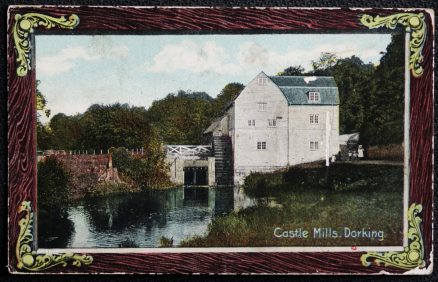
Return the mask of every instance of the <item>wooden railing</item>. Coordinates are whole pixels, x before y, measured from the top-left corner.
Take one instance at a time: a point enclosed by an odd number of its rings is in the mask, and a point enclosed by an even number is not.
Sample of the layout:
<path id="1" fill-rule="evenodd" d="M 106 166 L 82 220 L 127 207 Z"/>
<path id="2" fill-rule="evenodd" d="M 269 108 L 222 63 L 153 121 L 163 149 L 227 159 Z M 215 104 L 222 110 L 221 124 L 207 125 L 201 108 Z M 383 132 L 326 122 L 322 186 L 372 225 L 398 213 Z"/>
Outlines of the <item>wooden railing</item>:
<path id="1" fill-rule="evenodd" d="M 165 145 L 164 148 L 167 156 L 179 156 L 183 157 L 196 156 L 207 156 L 211 154 L 212 152 L 212 146 L 210 145 Z"/>
<path id="2" fill-rule="evenodd" d="M 58 150 L 48 149 L 50 150 L 38 151 L 37 150 L 37 154 L 40 155 L 48 156 L 55 155 L 98 155 L 109 154 L 111 150 L 107 149 L 103 150 L 104 149 L 91 149 L 85 150 L 87 149 L 73 150 Z M 133 149 L 127 149 L 125 150 L 133 155 L 143 155 L 144 153 L 144 148 L 137 148 Z"/>

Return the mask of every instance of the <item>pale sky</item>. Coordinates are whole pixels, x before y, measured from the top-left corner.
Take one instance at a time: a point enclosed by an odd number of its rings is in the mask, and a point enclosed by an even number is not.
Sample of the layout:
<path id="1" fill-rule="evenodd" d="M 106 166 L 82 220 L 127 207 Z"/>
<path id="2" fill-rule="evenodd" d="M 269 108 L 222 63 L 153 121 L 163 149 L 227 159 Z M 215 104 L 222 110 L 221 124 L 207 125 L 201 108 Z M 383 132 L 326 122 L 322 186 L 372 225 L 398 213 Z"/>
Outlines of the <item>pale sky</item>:
<path id="1" fill-rule="evenodd" d="M 317 60 L 322 52 L 331 52 L 341 57 L 359 56 L 364 62 L 377 64 L 391 39 L 390 34 L 262 34 L 258 35 L 72 35 L 65 36 L 53 35 L 36 35 L 36 76 L 41 82 L 39 88 L 48 100 L 48 107 L 52 112 L 51 116 L 61 112 L 69 115 L 84 112 L 91 104 L 127 103 L 131 105 L 149 107 L 153 101 L 164 97 L 169 93 L 175 93 L 179 90 L 206 91 L 211 97 L 216 97 L 227 83 L 236 82 L 246 84 L 260 72 L 264 71 L 267 75 L 274 75 L 290 65 L 301 65 L 307 70 L 311 70 L 311 60 Z M 47 122 L 50 118 L 41 117 L 43 122 Z"/>

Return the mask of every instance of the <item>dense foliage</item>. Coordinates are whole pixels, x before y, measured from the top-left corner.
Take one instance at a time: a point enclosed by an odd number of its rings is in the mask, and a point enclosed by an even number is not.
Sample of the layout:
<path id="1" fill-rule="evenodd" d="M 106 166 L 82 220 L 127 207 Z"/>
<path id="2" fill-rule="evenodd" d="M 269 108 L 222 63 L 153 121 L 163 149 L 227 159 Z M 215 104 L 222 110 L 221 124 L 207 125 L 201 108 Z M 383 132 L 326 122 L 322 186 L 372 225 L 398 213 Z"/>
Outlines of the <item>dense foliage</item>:
<path id="1" fill-rule="evenodd" d="M 323 162 L 316 162 L 303 165 L 290 166 L 287 170 L 281 170 L 269 173 L 264 173 L 254 172 L 245 178 L 243 186 L 246 194 L 256 198 L 277 197 L 284 193 L 292 189 L 296 191 L 305 190 L 344 191 L 350 191 L 364 189 L 371 190 L 383 188 L 388 191 L 398 188 L 402 183 L 400 178 L 402 166 L 394 168 L 374 165 L 338 164 L 334 164 L 330 168 L 325 166 Z"/>
<path id="2" fill-rule="evenodd" d="M 215 118 L 221 115 L 224 109 L 234 100 L 244 87 L 241 83 L 229 83 L 218 95 L 215 100 L 204 92 L 192 92 L 180 91 L 176 94 L 170 93 L 163 99 L 155 101 L 147 111 L 144 107 L 133 107 L 126 104 L 117 103 L 109 105 L 93 104 L 83 113 L 70 116 L 60 113 L 52 117 L 48 125 L 37 122 L 38 150 L 54 149 L 59 150 L 85 150 L 98 152 L 102 149 L 105 153 L 111 147 L 139 148 L 146 147 L 151 143 L 178 144 L 201 144 L 203 132 Z"/>
<path id="3" fill-rule="evenodd" d="M 43 162 L 38 162 L 37 176 L 38 188 L 38 227 L 38 241 L 39 247 L 46 248 L 51 248 L 70 238 L 67 234 L 71 234 L 73 228 L 73 224 L 68 218 L 68 201 L 70 193 L 70 176 L 56 159 L 52 158 L 48 158 Z"/>
<path id="4" fill-rule="evenodd" d="M 38 149 L 78 150 L 103 150 L 105 151 L 111 147 L 118 147 L 125 146 L 131 148 L 139 148 L 150 141 L 151 132 L 152 128 L 148 119 L 146 110 L 142 107 L 132 107 L 126 104 L 121 104 L 117 103 L 110 105 L 101 105 L 95 104 L 91 106 L 82 114 L 71 116 L 60 113 L 52 117 L 49 125 L 50 131 L 46 131 L 42 136 L 46 142 Z"/>
<path id="5" fill-rule="evenodd" d="M 48 103 L 47 99 L 39 89 L 38 86 L 41 82 L 42 81 L 37 80 L 36 83 L 36 103 L 37 115 L 39 116 L 42 114 L 46 115 L 48 117 L 50 116 L 51 110 L 47 108 L 47 103 Z"/>
<path id="6" fill-rule="evenodd" d="M 69 192 L 69 182 L 70 178 L 69 175 L 58 161 L 54 158 L 48 158 L 43 162 L 38 162 L 37 177 L 38 186 L 38 190 L 39 208 L 50 208 L 63 206 L 68 198 Z"/>
<path id="7" fill-rule="evenodd" d="M 404 35 L 393 35 L 391 42 L 388 46 L 386 52 L 382 57 L 378 66 L 363 62 L 360 58 L 354 56 L 347 58 L 338 58 L 332 53 L 323 53 L 319 59 L 312 62 L 313 70 L 306 73 L 301 66 L 291 66 L 282 71 L 278 75 L 302 75 L 333 76 L 339 89 L 340 107 L 340 134 L 360 132 L 361 143 L 366 146 L 388 144 L 401 144 L 403 137 L 404 89 L 403 77 L 404 73 Z"/>
<path id="8" fill-rule="evenodd" d="M 206 92 L 188 92 L 180 90 L 177 94 L 170 93 L 163 99 L 154 101 L 152 105 L 148 110 L 149 117 L 154 127 L 157 128 L 159 134 L 166 144 L 201 144 L 204 130 L 210 125 L 213 120 L 221 115 L 226 108 L 237 96 L 243 90 L 244 85 L 237 83 L 230 83 L 225 86 L 215 99 L 211 98 Z"/>
<path id="9" fill-rule="evenodd" d="M 82 114 L 68 116 L 62 113 L 53 116 L 48 126 L 41 127 L 38 131 L 39 149 L 78 150 L 100 153 L 101 149 L 105 154 L 109 149 L 123 147 L 130 148 L 143 148 L 143 154 L 135 159 L 124 150 L 130 162 L 126 165 L 116 166 L 135 187 L 161 187 L 168 184 L 167 166 L 164 161 L 164 153 L 162 147 L 162 140 L 148 118 L 148 113 L 144 107 L 133 107 L 123 104 L 116 103 L 111 105 L 92 105 Z M 128 190 L 123 185 L 107 186 L 104 190 Z M 116 162 L 120 160 L 116 151 Z M 87 191 L 94 195 L 96 191 Z M 92 184 L 89 189 L 95 189 Z"/>
<path id="10" fill-rule="evenodd" d="M 50 127 L 48 126 L 43 125 L 40 120 L 40 116 L 43 114 L 48 117 L 49 117 L 51 113 L 50 109 L 47 108 L 47 104 L 48 102 L 46 98 L 39 89 L 38 86 L 41 82 L 37 79 L 36 86 L 36 102 L 37 118 L 37 122 L 36 124 L 38 140 L 37 141 L 37 147 L 40 149 L 47 149 L 49 148 L 50 136 Z"/>
<path id="11" fill-rule="evenodd" d="M 403 139 L 404 96 L 404 35 L 393 35 L 391 43 L 387 46 L 387 51 L 380 60 L 380 65 L 376 67 L 372 80 L 369 81 L 369 91 L 363 101 L 366 112 L 364 119 L 364 123 L 361 131 L 363 143 L 372 145 L 377 144 L 382 144 L 401 143 Z"/>
<path id="12" fill-rule="evenodd" d="M 73 227 L 71 222 L 68 218 L 67 210 L 68 206 L 70 176 L 56 159 L 52 158 L 48 158 L 45 162 L 39 162 L 37 171 L 38 193 L 38 223 L 41 228 L 38 233 L 39 243 L 40 247 L 51 247 L 51 243 L 55 243 L 61 239 L 59 238 L 64 238 L 64 234 L 69 232 Z M 49 237 L 54 239 L 52 241 L 42 240 Z"/>
<path id="13" fill-rule="evenodd" d="M 297 65 L 299 66 L 292 66 L 288 67 L 281 72 L 277 73 L 278 76 L 299 76 L 306 75 L 305 70 L 301 65 Z"/>
<path id="14" fill-rule="evenodd" d="M 168 166 L 165 161 L 165 157 L 160 145 L 161 144 L 151 144 L 143 154 L 133 156 L 126 148 L 115 148 L 111 149 L 114 166 L 118 168 L 123 180 L 136 186 L 146 188 L 162 188 L 171 186 L 167 172 L 168 170 Z"/>
<path id="15" fill-rule="evenodd" d="M 234 100 L 241 92 L 244 88 L 245 87 L 243 84 L 239 83 L 228 83 L 222 90 L 218 95 L 214 101 L 213 106 L 213 112 L 215 117 L 217 117 L 221 116 L 223 112 Z"/>
<path id="16" fill-rule="evenodd" d="M 213 114 L 213 98 L 204 92 L 191 92 L 180 91 L 176 94 L 170 93 L 163 99 L 154 101 L 148 111 L 148 115 L 154 127 L 157 128 L 159 134 L 166 144 L 200 144 L 202 139 L 202 132 L 208 127 L 212 120 Z"/>

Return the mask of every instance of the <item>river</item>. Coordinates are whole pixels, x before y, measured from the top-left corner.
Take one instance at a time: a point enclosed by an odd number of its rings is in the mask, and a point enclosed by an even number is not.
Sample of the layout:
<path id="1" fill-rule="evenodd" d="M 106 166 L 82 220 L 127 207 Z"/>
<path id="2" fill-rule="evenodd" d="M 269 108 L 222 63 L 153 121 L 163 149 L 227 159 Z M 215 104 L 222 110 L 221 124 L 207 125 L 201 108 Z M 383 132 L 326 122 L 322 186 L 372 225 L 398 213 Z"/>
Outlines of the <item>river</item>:
<path id="1" fill-rule="evenodd" d="M 64 239 L 50 236 L 50 226 L 40 227 L 49 229 L 45 231 L 47 238 L 40 238 L 41 244 L 47 247 L 58 248 L 97 248 L 140 247 L 160 247 L 160 240 L 163 236 L 174 241 L 172 246 L 178 246 L 181 241 L 197 235 L 201 236 L 207 232 L 209 223 L 215 217 L 253 205 L 254 201 L 245 195 L 241 189 L 234 187 L 209 188 L 205 187 L 185 187 L 126 194 L 116 194 L 73 201 L 69 206 L 67 212 L 72 227 L 70 232 L 66 232 Z"/>

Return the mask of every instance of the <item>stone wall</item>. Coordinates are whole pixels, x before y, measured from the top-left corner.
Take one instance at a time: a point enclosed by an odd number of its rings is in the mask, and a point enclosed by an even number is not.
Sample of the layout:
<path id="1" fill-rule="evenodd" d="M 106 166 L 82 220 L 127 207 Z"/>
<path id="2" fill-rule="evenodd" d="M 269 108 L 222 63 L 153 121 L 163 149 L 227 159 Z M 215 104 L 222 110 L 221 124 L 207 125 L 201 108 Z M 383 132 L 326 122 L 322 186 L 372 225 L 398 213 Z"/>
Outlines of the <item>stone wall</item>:
<path id="1" fill-rule="evenodd" d="M 46 158 L 53 157 L 57 159 L 71 176 L 72 197 L 80 197 L 86 194 L 87 189 L 96 186 L 99 182 L 121 183 L 118 173 L 117 168 L 113 168 L 110 162 L 110 155 L 106 154 L 98 155 L 76 154 L 78 155 L 68 154 L 57 154 L 55 155 L 41 156 L 38 161 L 45 161 Z"/>

